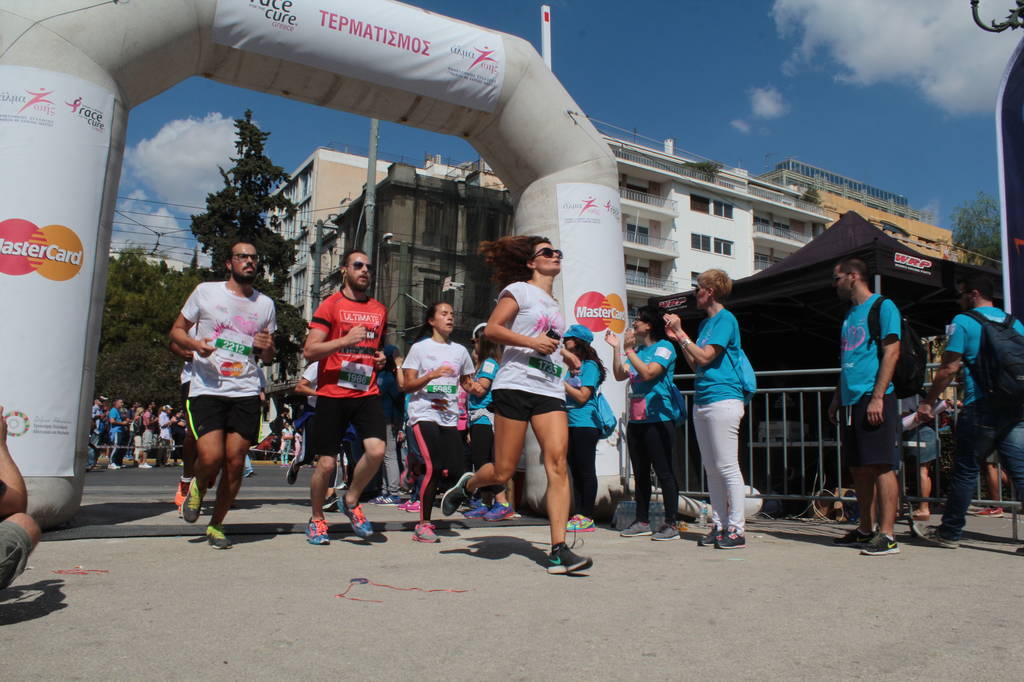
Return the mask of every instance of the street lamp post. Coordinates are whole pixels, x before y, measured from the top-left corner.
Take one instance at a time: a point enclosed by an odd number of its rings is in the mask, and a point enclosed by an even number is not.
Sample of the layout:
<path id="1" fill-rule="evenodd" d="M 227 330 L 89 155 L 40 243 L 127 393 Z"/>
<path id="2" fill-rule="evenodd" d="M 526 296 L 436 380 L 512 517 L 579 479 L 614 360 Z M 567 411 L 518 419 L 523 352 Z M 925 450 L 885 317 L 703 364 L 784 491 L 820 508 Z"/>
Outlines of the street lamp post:
<path id="1" fill-rule="evenodd" d="M 1016 0 L 1016 9 L 1011 10 L 1005 22 L 998 22 L 993 21 L 988 26 L 984 24 L 979 15 L 979 8 L 980 0 L 971 0 L 972 15 L 976 24 L 985 31 L 997 33 L 1010 29 L 1020 28 L 1024 27 L 1024 20 L 1021 19 L 1024 14 L 1024 0 Z"/>

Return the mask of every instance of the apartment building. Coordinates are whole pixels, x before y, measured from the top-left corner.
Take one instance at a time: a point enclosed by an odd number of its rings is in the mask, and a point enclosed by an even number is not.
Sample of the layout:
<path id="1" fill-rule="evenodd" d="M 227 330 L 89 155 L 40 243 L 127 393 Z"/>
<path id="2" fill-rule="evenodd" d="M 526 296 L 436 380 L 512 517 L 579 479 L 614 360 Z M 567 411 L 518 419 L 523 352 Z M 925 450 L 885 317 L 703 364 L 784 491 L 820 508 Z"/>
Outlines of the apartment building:
<path id="1" fill-rule="evenodd" d="M 821 205 L 829 214 L 828 227 L 848 211 L 854 211 L 884 231 L 922 253 L 946 259 L 957 259 L 957 250 L 952 244 L 952 234 L 950 230 L 929 223 L 930 216 L 926 212 L 912 208 L 904 196 L 789 157 L 778 164 L 773 170 L 758 177 L 805 193 L 812 189 L 818 194 Z"/>
<path id="2" fill-rule="evenodd" d="M 753 177 L 745 169 L 725 167 L 704 158 L 676 149 L 673 140 L 658 142 L 604 126 L 598 126 L 618 161 L 623 223 L 623 239 L 628 303 L 631 310 L 646 303 L 649 298 L 691 289 L 699 272 L 718 267 L 735 279 L 747 276 L 787 257 L 824 230 L 829 214 L 819 205 L 802 200 L 800 191 Z"/>

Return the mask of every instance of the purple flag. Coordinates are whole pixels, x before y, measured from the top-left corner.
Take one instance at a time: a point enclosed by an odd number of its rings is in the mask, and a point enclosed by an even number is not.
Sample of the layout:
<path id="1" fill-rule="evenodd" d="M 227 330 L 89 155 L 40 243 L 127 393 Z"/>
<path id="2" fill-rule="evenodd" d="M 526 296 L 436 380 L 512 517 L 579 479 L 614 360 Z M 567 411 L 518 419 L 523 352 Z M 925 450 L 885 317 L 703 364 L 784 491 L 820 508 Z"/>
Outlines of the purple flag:
<path id="1" fill-rule="evenodd" d="M 1024 310 L 1024 39 L 1021 40 L 1009 61 L 1000 88 L 997 102 L 996 115 L 1001 197 L 1003 288 L 1006 311 Z"/>

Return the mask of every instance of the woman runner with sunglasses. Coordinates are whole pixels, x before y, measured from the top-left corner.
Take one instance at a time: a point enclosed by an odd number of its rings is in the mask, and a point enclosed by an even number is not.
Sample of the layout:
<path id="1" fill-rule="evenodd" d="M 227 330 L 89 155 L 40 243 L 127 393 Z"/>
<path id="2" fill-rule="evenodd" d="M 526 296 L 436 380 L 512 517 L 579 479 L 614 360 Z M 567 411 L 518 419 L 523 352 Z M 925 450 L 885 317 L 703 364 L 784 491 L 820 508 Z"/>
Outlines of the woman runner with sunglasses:
<path id="1" fill-rule="evenodd" d="M 504 346 L 501 367 L 492 385 L 495 440 L 494 462 L 483 466 L 474 474 L 464 474 L 457 484 L 446 492 L 442 500 L 442 513 L 449 515 L 479 487 L 505 485 L 514 472 L 522 450 L 527 426 L 531 425 L 540 447 L 548 482 L 546 497 L 551 537 L 547 571 L 552 574 L 566 574 L 587 569 L 592 565 L 592 559 L 575 555 L 564 543 L 570 506 L 570 491 L 567 463 L 568 429 L 565 401 L 563 357 L 573 370 L 581 364 L 575 356 L 559 351 L 559 342 L 565 327 L 560 304 L 552 296 L 553 281 L 561 271 L 562 251 L 553 248 L 548 238 L 534 236 L 513 236 L 481 244 L 481 251 L 496 283 L 504 287 L 485 329 L 486 338 Z"/>

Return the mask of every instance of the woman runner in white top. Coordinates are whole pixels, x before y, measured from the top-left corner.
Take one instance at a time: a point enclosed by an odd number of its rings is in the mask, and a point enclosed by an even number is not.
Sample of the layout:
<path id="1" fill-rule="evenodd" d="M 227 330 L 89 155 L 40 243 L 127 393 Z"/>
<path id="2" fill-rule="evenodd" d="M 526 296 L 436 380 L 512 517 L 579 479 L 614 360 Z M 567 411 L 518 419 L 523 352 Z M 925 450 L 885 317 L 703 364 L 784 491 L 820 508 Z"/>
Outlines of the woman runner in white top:
<path id="1" fill-rule="evenodd" d="M 504 486 L 515 471 L 524 443 L 527 425 L 531 425 L 540 447 L 548 481 L 546 498 L 552 546 L 548 561 L 548 573 L 565 574 L 586 569 L 592 565 L 591 559 L 575 555 L 564 543 L 570 507 L 570 491 L 567 462 L 568 434 L 562 359 L 572 368 L 580 367 L 579 359 L 558 347 L 565 325 L 560 303 L 552 297 L 553 282 L 561 270 L 562 254 L 547 238 L 534 236 L 513 236 L 480 245 L 485 261 L 492 268 L 494 281 L 504 287 L 484 332 L 487 338 L 505 347 L 501 367 L 492 385 L 495 440 L 494 462 L 483 466 L 474 474 L 465 474 L 442 499 L 442 512 L 449 515 L 480 486 Z"/>
<path id="2" fill-rule="evenodd" d="M 413 541 L 439 543 L 431 517 L 439 481 L 446 475 L 455 481 L 464 471 L 463 445 L 457 428 L 459 412 L 457 397 L 460 384 L 467 391 L 472 390 L 474 368 L 468 352 L 462 345 L 452 343 L 449 338 L 454 326 L 454 313 L 451 304 L 438 301 L 427 309 L 426 320 L 420 330 L 419 339 L 410 349 L 402 365 L 403 379 L 401 389 L 410 395 L 407 411 L 409 421 L 426 467 L 420 490 L 420 521 L 415 527 Z"/>

